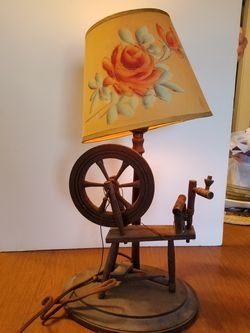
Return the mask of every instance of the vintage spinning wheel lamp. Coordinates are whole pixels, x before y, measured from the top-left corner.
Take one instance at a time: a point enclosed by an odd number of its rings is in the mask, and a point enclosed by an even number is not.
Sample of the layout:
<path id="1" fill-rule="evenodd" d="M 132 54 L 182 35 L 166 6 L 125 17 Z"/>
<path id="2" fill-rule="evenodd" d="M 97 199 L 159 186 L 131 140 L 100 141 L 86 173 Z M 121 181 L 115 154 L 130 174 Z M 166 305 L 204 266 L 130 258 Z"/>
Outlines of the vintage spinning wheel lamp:
<path id="1" fill-rule="evenodd" d="M 84 99 L 83 142 L 95 142 L 127 135 L 133 133 L 133 149 L 118 144 L 103 144 L 90 149 L 79 158 L 73 167 L 70 178 L 70 191 L 73 201 L 79 212 L 92 222 L 110 228 L 105 241 L 111 245 L 104 268 L 92 286 L 114 277 L 119 283 L 112 289 L 66 305 L 66 310 L 73 319 L 96 332 L 149 333 L 177 332 L 192 322 L 198 310 L 197 298 L 192 288 L 185 282 L 175 278 L 175 264 L 174 241 L 184 239 L 188 242 L 196 237 L 192 221 L 196 193 L 211 200 L 213 193 L 208 189 L 213 182 L 211 175 L 205 179 L 205 188 L 198 188 L 195 181 L 189 181 L 188 200 L 182 193 L 177 199 L 173 209 L 173 223 L 169 225 L 155 226 L 145 226 L 139 221 L 151 204 L 154 193 L 154 181 L 152 171 L 143 157 L 143 135 L 147 130 L 188 120 L 212 115 L 167 13 L 157 9 L 139 9 L 119 13 L 106 18 L 92 26 L 86 34 L 86 46 L 84 72 Z M 167 241 L 168 272 L 155 268 L 142 266 L 140 262 L 140 241 Z M 116 260 L 120 243 L 132 243 L 132 258 L 118 264 Z M 84 272 L 76 275 L 69 284 L 75 284 L 85 279 L 89 272 Z M 79 297 L 86 291 L 84 287 L 74 291 L 74 295 Z"/>

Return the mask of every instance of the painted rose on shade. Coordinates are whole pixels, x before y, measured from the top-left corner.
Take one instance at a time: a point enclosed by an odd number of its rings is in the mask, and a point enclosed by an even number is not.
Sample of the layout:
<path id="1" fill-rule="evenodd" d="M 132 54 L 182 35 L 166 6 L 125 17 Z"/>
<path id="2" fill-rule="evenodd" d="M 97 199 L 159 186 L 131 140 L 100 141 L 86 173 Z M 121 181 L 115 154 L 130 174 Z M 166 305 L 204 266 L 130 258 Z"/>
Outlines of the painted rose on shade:
<path id="1" fill-rule="evenodd" d="M 170 81 L 172 77 L 170 69 L 167 64 L 167 60 L 172 55 L 172 50 L 177 52 L 178 47 L 176 43 L 176 40 L 170 31 L 166 40 L 163 30 L 159 24 L 156 24 L 156 31 L 162 40 L 161 44 L 155 42 L 155 36 L 148 31 L 146 26 L 139 27 L 133 34 L 126 28 L 119 29 L 118 34 L 121 41 L 111 52 L 110 57 L 105 57 L 102 62 L 102 66 L 107 75 L 103 80 L 100 73 L 96 73 L 94 78 L 90 80 L 88 86 L 93 92 L 90 98 L 91 104 L 90 115 L 86 122 L 90 121 L 94 118 L 99 118 L 106 117 L 107 124 L 114 123 L 119 116 L 133 117 L 140 102 L 146 110 L 152 108 L 157 98 L 165 102 L 170 102 L 172 98 L 172 93 L 183 92 L 183 89 L 176 84 Z"/>
<path id="2" fill-rule="evenodd" d="M 183 56 L 183 50 L 175 34 L 171 28 L 166 33 L 164 30 L 159 24 L 156 24 L 156 28 L 159 36 L 164 43 L 170 48 L 170 50 L 174 51 L 180 55 Z"/>
<path id="3" fill-rule="evenodd" d="M 161 71 L 155 67 L 155 62 L 153 56 L 148 53 L 142 45 L 119 45 L 114 50 L 112 54 L 111 61 L 107 58 L 104 59 L 103 66 L 109 76 L 104 79 L 103 84 L 105 86 L 112 85 L 119 95 L 130 95 L 135 94 L 139 96 L 144 96 L 149 89 L 154 85 L 161 75 Z"/>

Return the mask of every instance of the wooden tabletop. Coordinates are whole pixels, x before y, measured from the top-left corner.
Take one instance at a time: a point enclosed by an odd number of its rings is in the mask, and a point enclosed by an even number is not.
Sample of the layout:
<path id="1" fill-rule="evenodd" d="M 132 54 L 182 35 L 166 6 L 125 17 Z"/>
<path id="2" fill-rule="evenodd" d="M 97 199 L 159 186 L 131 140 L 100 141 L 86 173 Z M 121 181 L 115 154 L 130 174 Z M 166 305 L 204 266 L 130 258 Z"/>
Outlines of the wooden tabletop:
<path id="1" fill-rule="evenodd" d="M 224 243 L 221 247 L 176 247 L 177 277 L 185 280 L 194 288 L 199 298 L 200 308 L 198 317 L 192 326 L 185 330 L 186 333 L 249 333 L 250 329 L 250 227 L 225 224 Z M 0 253 L 0 266 L 1 270 L 0 289 L 0 333 L 15 333 L 21 325 L 40 309 L 40 303 L 44 297 L 49 295 L 56 296 L 61 292 L 65 284 L 74 274 L 87 268 L 95 267 L 98 269 L 101 258 L 101 249 L 84 249 L 80 250 L 70 250 Z M 48 327 L 42 326 L 40 320 L 36 320 L 27 330 L 27 332 L 42 333 L 86 333 L 91 331 L 68 319 L 63 318 L 59 320 L 51 322 Z M 166 247 L 149 247 L 141 249 L 141 260 L 144 264 L 155 266 L 162 269 L 167 269 Z M 129 248 L 121 249 L 125 254 L 130 254 Z M 57 315 L 64 315 L 62 311 Z"/>

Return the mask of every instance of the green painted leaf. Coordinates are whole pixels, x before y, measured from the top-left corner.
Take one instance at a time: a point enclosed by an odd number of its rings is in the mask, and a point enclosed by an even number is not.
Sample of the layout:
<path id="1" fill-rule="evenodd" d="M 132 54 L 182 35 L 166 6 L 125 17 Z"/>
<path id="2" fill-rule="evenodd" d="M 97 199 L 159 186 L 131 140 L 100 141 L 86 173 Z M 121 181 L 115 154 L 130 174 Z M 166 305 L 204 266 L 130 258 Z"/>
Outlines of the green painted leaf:
<path id="1" fill-rule="evenodd" d="M 165 71 L 169 71 L 169 68 L 166 64 L 162 63 L 158 63 L 154 65 L 156 66 L 154 67 L 161 69 Z"/>
<path id="2" fill-rule="evenodd" d="M 169 102 L 170 101 L 172 96 L 168 88 L 167 88 L 162 85 L 156 85 L 154 88 L 156 95 L 161 99 L 167 102 Z"/>
<path id="3" fill-rule="evenodd" d="M 129 102 L 128 102 L 130 106 L 134 109 L 136 109 L 139 103 L 139 98 L 136 96 L 132 96 L 131 98 L 130 96 Z"/>
<path id="4" fill-rule="evenodd" d="M 118 113 L 120 114 L 127 117 L 130 117 L 134 115 L 134 109 L 128 104 L 122 103 L 124 104 L 120 103 L 117 105 Z"/>
<path id="5" fill-rule="evenodd" d="M 131 33 L 128 29 L 124 28 L 120 28 L 122 29 L 119 29 L 118 33 L 120 37 L 124 42 L 131 43 L 131 44 L 135 43 L 135 41 Z"/>
<path id="6" fill-rule="evenodd" d="M 111 101 L 113 104 L 117 104 L 119 101 L 119 97 L 117 93 L 113 91 L 111 91 L 110 98 L 111 96 Z"/>
<path id="7" fill-rule="evenodd" d="M 153 55 L 159 56 L 161 54 L 161 50 L 159 46 L 155 45 L 150 45 L 147 49 L 147 51 Z"/>
<path id="8" fill-rule="evenodd" d="M 171 49 L 166 45 L 164 43 L 163 50 L 163 54 L 161 58 L 161 60 L 165 60 L 170 57 L 171 53 Z"/>
<path id="9" fill-rule="evenodd" d="M 151 108 L 153 105 L 155 101 L 155 95 L 151 94 L 147 94 L 149 95 L 145 95 L 143 98 L 143 103 L 146 108 Z"/>
<path id="10" fill-rule="evenodd" d="M 117 119 L 118 115 L 117 109 L 116 105 L 112 105 L 107 111 L 107 123 L 110 125 L 111 124 Z"/>
<path id="11" fill-rule="evenodd" d="M 96 83 L 98 87 L 102 87 L 103 83 L 103 80 L 100 74 L 98 73 L 96 73 L 95 77 Z"/>
<path id="12" fill-rule="evenodd" d="M 174 83 L 168 82 L 161 84 L 168 88 L 176 92 L 184 92 L 184 89 L 178 85 Z"/>
<path id="13" fill-rule="evenodd" d="M 88 87 L 91 89 L 97 89 L 96 79 L 95 81 L 95 79 L 91 79 L 88 83 Z"/>
<path id="14" fill-rule="evenodd" d="M 107 88 L 109 87 L 101 87 L 103 88 L 99 88 L 99 96 L 100 100 L 105 101 L 110 101 L 111 98 L 109 89 Z"/>
<path id="15" fill-rule="evenodd" d="M 170 71 L 168 70 L 164 70 L 164 71 L 161 75 L 157 82 L 159 84 L 168 83 L 168 82 L 170 79 L 172 75 Z"/>
<path id="16" fill-rule="evenodd" d="M 124 95 L 120 97 L 119 103 L 128 103 L 131 97 L 129 96 Z"/>
<path id="17" fill-rule="evenodd" d="M 138 106 L 139 100 L 137 96 L 127 96 L 125 95 L 121 97 L 119 101 L 119 104 L 129 104 L 130 107 L 134 109 Z"/>
<path id="18" fill-rule="evenodd" d="M 149 43 L 153 43 L 154 41 L 154 36 L 148 32 L 148 30 L 146 26 L 142 26 L 137 30 L 135 34 L 137 39 L 138 43 L 142 44 Z"/>

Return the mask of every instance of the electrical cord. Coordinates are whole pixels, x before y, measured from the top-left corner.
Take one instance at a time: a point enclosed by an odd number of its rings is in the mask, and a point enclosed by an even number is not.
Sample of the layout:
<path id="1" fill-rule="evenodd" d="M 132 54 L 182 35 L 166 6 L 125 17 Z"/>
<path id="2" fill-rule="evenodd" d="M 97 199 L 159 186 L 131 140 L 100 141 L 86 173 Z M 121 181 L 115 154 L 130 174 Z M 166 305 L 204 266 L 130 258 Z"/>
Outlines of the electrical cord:
<path id="1" fill-rule="evenodd" d="M 79 288 L 87 285 L 93 282 L 98 282 L 98 276 L 94 276 L 84 281 L 73 286 L 62 293 L 54 299 L 53 297 L 49 296 L 45 298 L 42 302 L 42 308 L 29 320 L 25 323 L 17 333 L 21 333 L 25 331 L 38 317 L 40 317 L 43 325 L 56 313 L 63 307 L 70 303 L 82 300 L 87 297 L 94 294 L 106 292 L 108 290 L 116 286 L 118 282 L 114 279 L 110 279 L 104 282 L 97 286 L 93 287 L 87 292 L 78 297 L 68 299 L 64 299 L 68 294 L 74 291 Z"/>
<path id="2" fill-rule="evenodd" d="M 101 250 L 101 258 L 100 262 L 99 267 L 96 274 L 85 280 L 71 287 L 63 292 L 55 298 L 49 296 L 43 299 L 42 303 L 42 308 L 20 328 L 17 333 L 23 333 L 36 319 L 40 317 L 43 325 L 49 320 L 62 308 L 68 304 L 74 302 L 79 301 L 83 301 L 83 299 L 91 295 L 99 293 L 103 293 L 117 285 L 117 279 L 110 279 L 101 283 L 97 286 L 91 287 L 87 293 L 75 297 L 64 299 L 70 292 L 73 296 L 75 290 L 88 285 L 94 282 L 100 282 L 99 276 L 103 273 L 102 269 L 104 258 L 104 242 L 102 230 L 102 226 L 100 226 L 100 234 L 102 247 Z M 131 257 L 123 253 L 118 252 L 118 255 L 125 257 L 131 261 Z M 147 226 L 142 223 L 144 227 L 148 228 L 154 233 L 160 236 L 156 231 Z"/>
<path id="3" fill-rule="evenodd" d="M 55 314 L 63 307 L 72 302 L 80 301 L 89 296 L 94 294 L 103 293 L 117 285 L 117 279 L 110 279 L 101 283 L 100 284 L 89 289 L 86 293 L 81 295 L 81 296 L 64 299 L 67 295 L 82 287 L 86 286 L 94 282 L 100 282 L 99 276 L 103 273 L 102 267 L 103 263 L 104 253 L 104 242 L 103 238 L 102 229 L 100 225 L 100 235 L 102 244 L 101 257 L 100 264 L 96 274 L 85 280 L 79 283 L 74 285 L 68 289 L 64 291 L 54 299 L 52 296 L 45 297 L 41 303 L 42 307 L 35 315 L 26 322 L 23 325 L 16 333 L 23 333 L 36 319 L 40 317 L 43 325 Z"/>
<path id="4" fill-rule="evenodd" d="M 97 271 L 97 275 L 99 275 L 103 265 L 104 255 L 104 241 L 103 236 L 102 227 L 101 224 L 99 230 L 100 228 L 101 247 L 101 258 L 98 270 Z"/>

